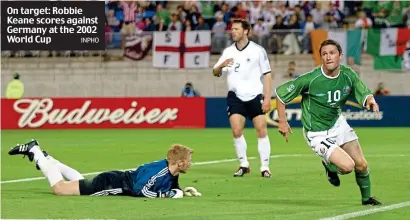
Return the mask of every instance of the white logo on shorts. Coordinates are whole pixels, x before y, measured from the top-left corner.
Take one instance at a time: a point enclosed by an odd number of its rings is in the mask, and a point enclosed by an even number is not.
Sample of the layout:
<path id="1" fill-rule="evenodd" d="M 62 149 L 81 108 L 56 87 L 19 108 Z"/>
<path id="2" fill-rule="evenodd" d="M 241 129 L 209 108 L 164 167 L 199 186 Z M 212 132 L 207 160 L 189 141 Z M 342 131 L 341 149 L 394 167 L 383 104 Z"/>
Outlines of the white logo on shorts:
<path id="1" fill-rule="evenodd" d="M 326 147 L 321 147 L 320 150 L 320 152 L 323 156 L 326 152 Z"/>

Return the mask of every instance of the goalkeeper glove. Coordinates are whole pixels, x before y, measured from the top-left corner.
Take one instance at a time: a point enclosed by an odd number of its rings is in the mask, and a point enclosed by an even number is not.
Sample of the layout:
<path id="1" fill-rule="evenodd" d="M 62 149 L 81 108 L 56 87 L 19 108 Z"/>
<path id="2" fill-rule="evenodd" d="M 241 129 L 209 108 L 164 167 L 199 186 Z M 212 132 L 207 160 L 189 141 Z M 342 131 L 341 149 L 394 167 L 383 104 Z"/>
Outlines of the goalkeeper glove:
<path id="1" fill-rule="evenodd" d="M 203 195 L 194 188 L 195 187 L 186 187 L 184 190 L 184 196 L 201 196 Z"/>
<path id="2" fill-rule="evenodd" d="M 182 190 L 178 189 L 173 189 L 169 191 L 164 193 L 158 193 L 158 197 L 163 198 L 183 198 L 184 194 Z"/>

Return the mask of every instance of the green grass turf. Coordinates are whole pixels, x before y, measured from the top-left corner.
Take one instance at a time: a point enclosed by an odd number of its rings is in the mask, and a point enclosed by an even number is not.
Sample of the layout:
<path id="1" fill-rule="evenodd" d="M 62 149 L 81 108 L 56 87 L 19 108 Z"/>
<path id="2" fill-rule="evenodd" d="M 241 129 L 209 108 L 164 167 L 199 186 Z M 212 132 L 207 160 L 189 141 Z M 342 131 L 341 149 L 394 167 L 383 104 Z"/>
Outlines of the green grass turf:
<path id="1" fill-rule="evenodd" d="M 249 129 L 244 132 L 248 143 L 248 157 L 257 157 L 250 160 L 252 172 L 244 178 L 233 178 L 232 174 L 238 167 L 238 162 L 228 162 L 204 165 L 194 165 L 188 173 L 180 177 L 181 186 L 193 186 L 203 193 L 202 197 L 186 197 L 180 200 L 121 197 L 57 196 L 52 195 L 46 180 L 1 184 L 1 218 L 72 218 L 137 219 L 260 219 L 316 219 L 374 208 L 360 205 L 360 194 L 353 175 L 341 176 L 342 185 L 337 188 L 329 185 L 319 158 L 307 147 L 300 130 L 295 128 L 288 144 L 272 127 L 269 131 L 272 148 L 272 155 L 302 154 L 302 156 L 287 156 L 271 159 L 272 179 L 264 179 L 260 178 L 257 144 L 254 130 Z M 167 150 L 172 143 L 182 143 L 194 149 L 193 162 L 220 160 L 235 158 L 230 129 L 215 129 L 193 130 L 166 129 L 162 130 L 70 130 L 2 131 L 1 181 L 42 176 L 41 172 L 35 169 L 35 165 L 18 156 L 9 156 L 7 153 L 10 147 L 17 143 L 23 143 L 33 138 L 38 139 L 42 147 L 57 159 L 83 173 L 130 168 L 155 160 L 164 158 Z M 410 128 L 357 128 L 357 133 L 371 169 L 372 190 L 374 195 L 382 201 L 385 206 L 410 200 L 410 187 L 409 180 Z M 365 216 L 358 219 L 407 219 L 410 214 L 410 206 L 385 212 Z"/>

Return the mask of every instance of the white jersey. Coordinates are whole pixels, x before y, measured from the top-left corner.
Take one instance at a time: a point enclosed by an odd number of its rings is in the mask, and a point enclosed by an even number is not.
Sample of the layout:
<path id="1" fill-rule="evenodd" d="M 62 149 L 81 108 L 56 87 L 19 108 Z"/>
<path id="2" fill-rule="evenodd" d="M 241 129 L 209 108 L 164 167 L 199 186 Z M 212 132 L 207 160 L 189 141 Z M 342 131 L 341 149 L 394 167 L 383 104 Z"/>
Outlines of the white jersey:
<path id="1" fill-rule="evenodd" d="M 253 42 L 249 41 L 247 45 L 241 50 L 237 48 L 235 43 L 225 49 L 222 55 L 214 67 L 214 68 L 218 66 L 226 60 L 232 58 L 234 64 L 230 67 L 224 67 L 222 70 L 222 74 L 227 74 L 227 78 L 228 90 L 236 93 L 236 96 L 243 101 L 248 101 L 254 99 L 258 95 L 263 93 L 263 89 L 262 76 L 271 72 L 270 63 L 266 52 L 264 48 Z"/>

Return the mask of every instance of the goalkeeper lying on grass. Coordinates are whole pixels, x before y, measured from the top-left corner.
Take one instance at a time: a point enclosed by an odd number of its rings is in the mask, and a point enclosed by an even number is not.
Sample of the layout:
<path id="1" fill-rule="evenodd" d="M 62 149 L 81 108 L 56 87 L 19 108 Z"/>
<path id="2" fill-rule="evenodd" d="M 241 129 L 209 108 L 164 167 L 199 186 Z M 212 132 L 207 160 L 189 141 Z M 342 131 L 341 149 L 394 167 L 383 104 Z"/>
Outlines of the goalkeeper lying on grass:
<path id="1" fill-rule="evenodd" d="M 55 159 L 40 149 L 38 141 L 34 140 L 22 145 L 17 145 L 9 151 L 9 155 L 23 155 L 28 156 L 29 160 L 36 162 L 37 169 L 41 170 L 47 179 L 55 195 L 91 195 L 96 196 L 119 195 L 124 195 L 137 197 L 160 198 L 181 198 L 184 196 L 202 196 L 194 187 L 187 187 L 182 191 L 178 183 L 178 178 L 180 173 L 185 173 L 191 166 L 191 158 L 192 150 L 182 145 L 178 144 L 173 145 L 168 151 L 167 158 L 162 160 L 143 165 L 132 171 L 111 171 L 101 173 L 93 178 L 85 179 L 79 172 Z M 64 181 L 63 177 L 68 180 Z"/>

